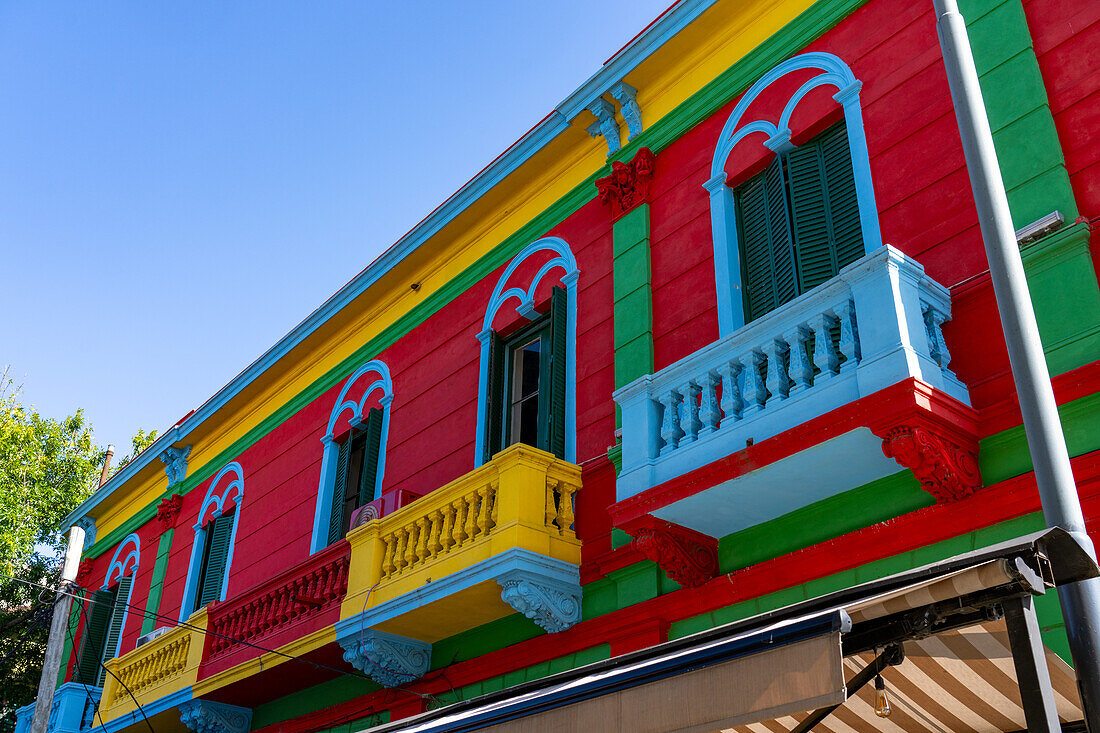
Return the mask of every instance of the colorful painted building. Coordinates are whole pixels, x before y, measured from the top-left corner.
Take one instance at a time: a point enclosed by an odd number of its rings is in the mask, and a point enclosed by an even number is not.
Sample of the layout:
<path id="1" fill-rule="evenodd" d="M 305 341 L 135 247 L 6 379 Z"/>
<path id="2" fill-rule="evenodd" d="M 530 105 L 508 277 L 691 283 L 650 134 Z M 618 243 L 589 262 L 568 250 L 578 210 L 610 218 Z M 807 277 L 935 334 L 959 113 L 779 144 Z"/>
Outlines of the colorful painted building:
<path id="1" fill-rule="evenodd" d="M 523 137 L 207 402 L 183 418 L 69 517 L 88 532 L 78 582 L 88 597 L 74 612 L 53 725 L 56 730 L 348 733 L 502 691 L 990 546 L 1044 528 L 930 2 L 895 0 L 681 0 L 666 11 Z M 1100 218 L 1100 6 L 1087 0 L 963 0 L 962 5 L 1082 503 L 1093 528 L 1100 514 L 1100 301 L 1093 227 Z M 898 682 L 900 729 L 1013 730 L 1024 728 L 1020 706 L 970 706 L 985 728 Z M 1064 723 L 1079 719 L 1062 616 L 1053 592 L 1034 600 Z M 850 716 L 830 730 L 865 729 Z"/>

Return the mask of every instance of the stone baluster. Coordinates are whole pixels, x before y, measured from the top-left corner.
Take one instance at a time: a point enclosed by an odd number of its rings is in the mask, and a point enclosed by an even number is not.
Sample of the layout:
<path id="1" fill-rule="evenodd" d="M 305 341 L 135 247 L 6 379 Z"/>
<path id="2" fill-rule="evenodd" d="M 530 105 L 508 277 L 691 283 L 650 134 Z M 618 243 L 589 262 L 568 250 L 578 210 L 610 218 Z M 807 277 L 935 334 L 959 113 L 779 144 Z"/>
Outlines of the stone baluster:
<path id="1" fill-rule="evenodd" d="M 857 326 L 855 322 L 855 309 L 853 304 L 850 300 L 846 300 L 834 308 L 834 312 L 840 323 L 840 330 L 839 349 L 845 360 L 839 369 L 843 372 L 854 369 L 860 357 L 860 351 Z"/>
<path id="2" fill-rule="evenodd" d="M 942 369 L 947 370 L 951 359 L 951 355 L 943 338 L 942 325 L 947 319 L 941 311 L 927 304 L 923 308 L 923 313 L 931 357 Z"/>
<path id="3" fill-rule="evenodd" d="M 577 488 L 567 483 L 562 483 L 560 486 L 560 511 L 556 520 L 559 529 L 562 535 L 572 536 L 572 526 L 575 520 L 573 505 L 573 497 Z"/>
<path id="4" fill-rule="evenodd" d="M 421 516 L 416 522 L 418 539 L 416 550 L 417 561 L 421 563 L 424 562 L 428 555 L 428 526 L 429 518 Z"/>
<path id="5" fill-rule="evenodd" d="M 695 441 L 702 424 L 699 417 L 699 396 L 702 389 L 693 381 L 688 381 L 680 387 L 679 392 L 681 396 L 680 413 L 680 427 L 684 434 L 680 439 L 681 446 Z"/>
<path id="6" fill-rule="evenodd" d="M 417 541 L 417 529 L 415 521 L 405 526 L 404 531 L 408 538 L 406 543 L 405 554 L 406 567 L 411 568 L 416 562 L 417 557 L 416 553 Z"/>
<path id="7" fill-rule="evenodd" d="M 384 557 L 382 565 L 382 572 L 383 578 L 389 578 L 395 570 L 394 558 L 394 554 L 396 546 L 396 536 L 392 533 L 385 536 L 384 541 Z"/>
<path id="8" fill-rule="evenodd" d="M 407 564 L 405 557 L 405 549 L 408 539 L 406 530 L 402 528 L 395 531 L 397 539 L 395 554 L 395 574 L 400 574 Z"/>
<path id="9" fill-rule="evenodd" d="M 476 495 L 480 497 L 480 508 L 477 520 L 477 524 L 479 529 L 479 536 L 484 536 L 488 534 L 490 528 L 491 518 L 490 520 L 491 510 L 489 500 L 489 487 L 486 486 L 479 489 Z"/>
<path id="10" fill-rule="evenodd" d="M 499 481 L 492 481 L 490 484 L 490 495 L 491 508 L 490 517 L 491 527 L 496 527 L 498 519 L 498 495 Z"/>
<path id="11" fill-rule="evenodd" d="M 811 333 L 809 328 L 799 324 L 783 336 L 789 348 L 789 362 L 788 371 L 789 377 L 793 384 L 790 389 L 791 393 L 810 389 L 813 383 L 813 367 L 807 351 L 807 342 Z"/>
<path id="12" fill-rule="evenodd" d="M 452 504 L 447 504 L 442 508 L 443 522 L 441 533 L 441 542 L 443 552 L 447 552 L 455 543 L 453 532 L 455 509 Z"/>
<path id="13" fill-rule="evenodd" d="M 701 421 L 701 425 L 698 435 L 703 436 L 715 432 L 718 428 L 722 415 L 718 402 L 717 387 L 720 382 L 716 372 L 708 371 L 701 376 L 697 381 L 701 389 L 700 405 L 698 415 Z"/>
<path id="14" fill-rule="evenodd" d="M 740 363 L 727 361 L 720 366 L 717 371 L 721 379 L 722 389 L 721 406 L 724 416 L 720 425 L 725 428 L 741 418 L 741 412 L 744 406 L 744 402 L 738 382 L 738 377 L 742 370 Z"/>
<path id="15" fill-rule="evenodd" d="M 789 349 L 786 343 L 776 339 L 768 342 L 761 349 L 767 358 L 766 378 L 765 385 L 770 395 L 769 399 L 779 401 L 787 399 L 790 382 L 785 364 L 785 358 Z"/>
<path id="16" fill-rule="evenodd" d="M 741 358 L 742 370 L 745 376 L 742 397 L 745 403 L 742 413 L 745 417 L 763 410 L 767 397 L 764 381 L 761 375 L 761 367 L 765 359 L 764 355 L 753 349 Z"/>
<path id="17" fill-rule="evenodd" d="M 440 554 L 443 546 L 440 538 L 443 519 L 441 510 L 436 509 L 431 516 L 431 525 L 429 542 L 428 546 L 429 556 L 434 559 Z"/>
<path id="18" fill-rule="evenodd" d="M 558 512 L 555 497 L 558 481 L 551 479 L 547 479 L 545 485 L 545 503 L 544 507 L 545 523 L 546 527 L 554 527 Z"/>
<path id="19" fill-rule="evenodd" d="M 468 536 L 465 530 L 466 503 L 464 497 L 454 501 L 453 505 L 456 511 L 454 523 L 454 541 L 455 546 L 461 546 Z"/>
<path id="20" fill-rule="evenodd" d="M 473 539 L 477 537 L 478 496 L 476 492 L 466 496 L 467 507 L 465 532 L 468 538 Z"/>
<path id="21" fill-rule="evenodd" d="M 664 408 L 664 412 L 661 430 L 661 434 L 664 444 L 660 451 L 661 456 L 669 454 L 677 448 L 679 439 L 684 434 L 679 424 L 679 409 L 680 396 L 677 391 L 672 390 L 662 395 L 659 399 Z"/>
<path id="22" fill-rule="evenodd" d="M 830 315 L 823 313 L 810 318 L 809 324 L 814 333 L 814 346 L 813 361 L 819 372 L 815 379 L 815 383 L 820 380 L 827 380 L 831 378 L 837 373 L 839 366 L 839 357 L 833 344 L 831 331 L 833 323 L 833 319 Z"/>

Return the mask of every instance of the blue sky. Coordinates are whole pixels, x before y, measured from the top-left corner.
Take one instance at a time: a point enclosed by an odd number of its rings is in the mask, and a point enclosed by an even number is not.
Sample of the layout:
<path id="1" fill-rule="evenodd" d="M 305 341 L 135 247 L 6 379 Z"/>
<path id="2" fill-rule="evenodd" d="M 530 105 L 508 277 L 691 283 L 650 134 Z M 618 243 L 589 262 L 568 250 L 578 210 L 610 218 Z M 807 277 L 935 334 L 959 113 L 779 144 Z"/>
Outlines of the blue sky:
<path id="1" fill-rule="evenodd" d="M 25 400 L 52 417 L 84 407 L 100 444 L 115 443 L 123 456 L 137 428 L 163 430 L 215 392 L 561 101 L 670 4 L 671 0 L 375 2 L 32 3 L 0 0 L 0 361 L 23 386 Z"/>

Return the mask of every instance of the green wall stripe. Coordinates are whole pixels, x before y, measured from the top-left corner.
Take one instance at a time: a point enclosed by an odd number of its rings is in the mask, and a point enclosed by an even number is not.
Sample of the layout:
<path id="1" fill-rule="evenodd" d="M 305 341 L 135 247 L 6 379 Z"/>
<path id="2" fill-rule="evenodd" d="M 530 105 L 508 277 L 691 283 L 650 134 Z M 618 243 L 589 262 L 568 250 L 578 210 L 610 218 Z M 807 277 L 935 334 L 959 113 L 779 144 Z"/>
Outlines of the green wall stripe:
<path id="1" fill-rule="evenodd" d="M 166 574 L 171 545 L 174 534 L 174 528 L 170 528 L 162 534 L 159 540 L 157 554 L 150 582 L 150 588 L 146 608 L 146 614 L 141 627 L 141 635 L 147 634 L 155 629 L 159 620 L 155 615 L 159 613 L 159 608 L 163 590 L 163 582 Z"/>

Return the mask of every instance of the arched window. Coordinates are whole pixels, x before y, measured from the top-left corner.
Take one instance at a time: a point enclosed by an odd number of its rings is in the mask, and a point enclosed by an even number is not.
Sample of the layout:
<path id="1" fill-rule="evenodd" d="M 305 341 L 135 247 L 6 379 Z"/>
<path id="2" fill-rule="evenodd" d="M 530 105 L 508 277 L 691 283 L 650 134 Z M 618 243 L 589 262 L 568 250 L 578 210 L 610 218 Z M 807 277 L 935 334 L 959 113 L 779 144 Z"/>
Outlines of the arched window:
<path id="1" fill-rule="evenodd" d="M 243 469 L 238 462 L 230 462 L 215 475 L 203 500 L 194 529 L 195 535 L 184 593 L 180 619 L 185 620 L 192 613 L 214 600 L 225 600 L 243 497 L 244 481 Z"/>
<path id="2" fill-rule="evenodd" d="M 112 557 L 102 589 L 93 594 L 87 611 L 80 653 L 78 657 L 74 680 L 84 684 L 102 686 L 105 673 L 103 662 L 118 656 L 126 621 L 129 614 L 134 577 L 140 561 L 140 540 L 137 534 L 132 533 L 121 542 Z"/>
<path id="3" fill-rule="evenodd" d="M 495 287 L 478 336 L 481 343 L 479 396 L 475 464 L 479 466 L 508 445 L 521 442 L 546 450 L 568 461 L 575 461 L 576 441 L 575 415 L 577 282 L 579 274 L 575 259 L 567 243 L 558 237 L 545 237 L 527 246 L 510 262 Z M 529 321 L 525 326 L 505 337 L 493 330 L 493 321 L 511 299 L 516 299 L 515 312 Z M 549 305 L 542 313 L 537 310 L 534 297 L 540 282 L 554 270 L 561 270 L 560 281 L 565 288 L 553 288 Z M 540 257 L 545 261 L 526 284 L 517 281 L 516 270 L 530 258 L 536 265 Z"/>
<path id="4" fill-rule="evenodd" d="M 795 56 L 772 69 L 746 92 L 724 125 L 712 162 L 711 179 L 704 185 L 710 194 L 720 336 L 726 336 L 761 315 L 836 275 L 840 268 L 882 245 L 859 99 L 861 84 L 842 60 L 832 54 L 815 52 Z M 843 120 L 799 147 L 792 143 L 790 121 L 797 105 L 812 91 L 824 85 L 838 89 L 833 98 L 843 108 Z M 776 123 L 768 120 L 742 121 L 747 109 L 767 87 L 790 73 L 806 69 L 820 71 L 792 93 Z M 765 170 L 734 189 L 726 185 L 725 165 L 735 149 L 751 136 L 775 154 Z"/>
<path id="5" fill-rule="evenodd" d="M 311 548 L 312 554 L 342 538 L 348 531 L 352 514 L 356 509 L 379 497 L 383 483 L 391 403 L 393 398 L 392 382 L 387 365 L 376 358 L 359 367 L 344 384 L 332 410 L 322 442 L 324 446 Z"/>

